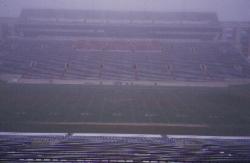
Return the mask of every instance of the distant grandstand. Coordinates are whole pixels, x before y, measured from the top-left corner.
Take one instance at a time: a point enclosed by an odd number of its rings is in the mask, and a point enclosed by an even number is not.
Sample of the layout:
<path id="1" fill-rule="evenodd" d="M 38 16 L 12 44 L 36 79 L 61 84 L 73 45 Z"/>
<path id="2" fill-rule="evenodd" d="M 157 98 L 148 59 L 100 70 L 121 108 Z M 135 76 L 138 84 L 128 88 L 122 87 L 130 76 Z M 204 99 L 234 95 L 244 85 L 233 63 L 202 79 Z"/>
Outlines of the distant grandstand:
<path id="1" fill-rule="evenodd" d="M 165 13 L 143 12 L 90 11 L 74 10 L 42 10 L 28 9 L 23 10 L 17 22 L 13 25 L 11 35 L 2 43 L 0 71 L 2 75 L 1 79 L 18 82 L 45 82 L 49 83 L 56 80 L 67 81 L 97 81 L 142 82 L 164 83 L 173 81 L 190 82 L 201 82 L 237 80 L 248 80 L 250 77 L 250 66 L 244 58 L 231 42 L 222 40 L 222 28 L 215 13 Z M 6 76 L 14 75 L 6 79 Z"/>

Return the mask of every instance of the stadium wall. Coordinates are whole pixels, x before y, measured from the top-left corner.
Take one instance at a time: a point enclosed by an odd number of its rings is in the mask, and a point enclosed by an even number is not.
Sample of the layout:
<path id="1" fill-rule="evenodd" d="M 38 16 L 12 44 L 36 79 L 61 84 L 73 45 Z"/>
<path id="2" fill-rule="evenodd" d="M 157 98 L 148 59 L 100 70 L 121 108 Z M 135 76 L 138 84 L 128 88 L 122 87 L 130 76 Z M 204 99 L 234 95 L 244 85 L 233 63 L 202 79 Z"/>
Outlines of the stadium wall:
<path id="1" fill-rule="evenodd" d="M 2 40 L 3 35 L 2 24 L 0 22 L 0 40 Z"/>
<path id="2" fill-rule="evenodd" d="M 248 44 L 248 51 L 247 56 L 249 59 L 250 55 L 250 41 Z"/>
<path id="3" fill-rule="evenodd" d="M 6 39 L 7 37 L 11 36 L 15 36 L 15 32 L 14 28 L 16 25 L 18 21 L 18 18 L 2 17 L 0 17 L 0 40 Z"/>

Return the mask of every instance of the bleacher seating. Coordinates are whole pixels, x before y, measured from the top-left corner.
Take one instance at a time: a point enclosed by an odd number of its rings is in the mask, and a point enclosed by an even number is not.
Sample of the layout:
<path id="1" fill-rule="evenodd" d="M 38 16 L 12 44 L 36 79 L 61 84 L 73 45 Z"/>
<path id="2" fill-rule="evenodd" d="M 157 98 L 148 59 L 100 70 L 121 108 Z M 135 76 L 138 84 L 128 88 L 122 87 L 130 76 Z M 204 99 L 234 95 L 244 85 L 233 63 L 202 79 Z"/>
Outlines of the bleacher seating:
<path id="1" fill-rule="evenodd" d="M 0 73 L 15 74 L 19 74 L 25 79 L 67 79 L 100 80 L 108 80 L 131 81 L 135 80 L 144 81 L 167 81 L 171 80 L 180 81 L 222 81 L 228 79 L 245 79 L 250 77 L 250 66 L 231 43 L 219 41 L 219 37 L 221 30 L 216 13 L 189 13 L 133 12 L 103 11 L 61 10 L 32 9 L 22 10 L 19 20 L 14 27 L 14 37 L 5 40 L 5 47 L 0 50 Z M 127 23 L 121 24 L 121 21 L 128 21 Z M 115 23 L 109 23 L 113 21 L 119 21 Z M 76 23 L 76 20 L 81 22 Z"/>
<path id="2" fill-rule="evenodd" d="M 1 134 L 0 139 L 0 161 L 3 162 L 90 162 L 88 163 L 97 162 L 195 162 L 199 161 L 214 162 L 246 162 L 250 160 L 250 140 L 246 138 L 232 138 L 200 137 L 200 138 L 189 136 L 188 137 L 182 136 L 181 137 L 164 135 L 163 136 L 157 135 L 124 135 L 86 134 L 59 134 L 55 135 L 51 134 L 16 134 Z"/>
<path id="3" fill-rule="evenodd" d="M 24 39 L 19 40 L 13 40 L 8 43 L 9 47 L 4 48 L 6 54 L 0 56 L 1 62 L 0 68 L 1 73 L 21 74 L 23 78 L 34 79 L 34 78 L 43 79 L 76 79 L 111 80 L 130 81 L 134 80 L 147 81 L 167 81 L 171 80 L 188 81 L 221 81 L 227 79 L 250 78 L 250 66 L 245 60 L 230 43 L 220 42 L 188 42 L 184 41 L 180 42 L 148 41 L 118 41 L 114 40 L 76 41 L 63 41 Z"/>
<path id="4" fill-rule="evenodd" d="M 147 39 L 145 38 L 164 39 L 185 39 L 208 40 L 212 40 L 216 38 L 218 33 L 221 32 L 221 28 L 216 25 L 209 25 L 211 26 L 203 25 L 187 25 L 183 24 L 171 25 L 151 25 L 153 24 L 143 26 L 142 24 L 138 25 L 139 24 L 129 24 L 125 25 L 107 24 L 108 23 L 100 24 L 76 24 L 78 25 L 70 24 L 59 24 L 61 23 L 53 24 L 46 24 L 48 23 L 43 24 L 19 24 L 15 26 L 16 32 L 23 36 L 29 37 L 50 36 L 63 36 L 68 37 L 72 36 L 77 37 L 81 36 L 84 37 L 105 37 L 128 38 L 142 38 Z"/>

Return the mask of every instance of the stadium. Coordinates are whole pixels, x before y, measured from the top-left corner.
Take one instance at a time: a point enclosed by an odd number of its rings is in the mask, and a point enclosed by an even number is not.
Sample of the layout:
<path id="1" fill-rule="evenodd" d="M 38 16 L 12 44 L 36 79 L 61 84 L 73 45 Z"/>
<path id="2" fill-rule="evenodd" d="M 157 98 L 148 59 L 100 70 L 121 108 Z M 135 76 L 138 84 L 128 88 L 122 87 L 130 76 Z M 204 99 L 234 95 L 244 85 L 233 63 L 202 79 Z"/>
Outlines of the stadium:
<path id="1" fill-rule="evenodd" d="M 162 162 L 194 162 L 203 160 L 209 162 L 237 161 L 246 162 L 250 160 L 250 91 L 250 65 L 249 61 L 250 51 L 250 24 L 221 22 L 215 12 L 188 12 L 110 11 L 51 9 L 23 9 L 18 18 L 1 18 L 0 39 L 0 107 L 0 161 L 7 162 Z"/>

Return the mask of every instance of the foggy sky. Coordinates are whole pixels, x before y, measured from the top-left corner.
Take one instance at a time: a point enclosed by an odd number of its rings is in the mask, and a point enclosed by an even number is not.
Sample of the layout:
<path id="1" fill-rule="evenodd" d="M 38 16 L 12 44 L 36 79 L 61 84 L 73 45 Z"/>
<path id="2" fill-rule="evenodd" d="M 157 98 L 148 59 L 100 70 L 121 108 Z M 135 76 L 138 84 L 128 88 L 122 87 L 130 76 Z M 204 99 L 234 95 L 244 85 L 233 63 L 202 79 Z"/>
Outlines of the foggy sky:
<path id="1" fill-rule="evenodd" d="M 250 0 L 0 0 L 0 16 L 7 16 L 16 17 L 19 15 L 22 8 L 42 8 L 77 9 L 83 9 L 106 10 L 122 10 L 131 11 L 135 10 L 150 11 L 202 11 L 217 12 L 220 20 L 229 21 L 250 21 Z"/>

